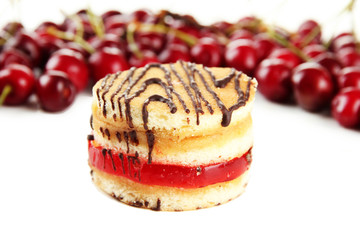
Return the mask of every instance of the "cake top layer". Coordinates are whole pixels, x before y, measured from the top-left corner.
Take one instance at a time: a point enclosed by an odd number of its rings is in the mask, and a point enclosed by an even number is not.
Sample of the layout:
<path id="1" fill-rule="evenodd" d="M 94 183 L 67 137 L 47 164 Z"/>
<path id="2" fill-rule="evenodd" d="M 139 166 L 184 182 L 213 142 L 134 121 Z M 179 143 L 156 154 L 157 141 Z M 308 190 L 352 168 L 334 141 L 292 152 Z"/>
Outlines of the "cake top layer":
<path id="1" fill-rule="evenodd" d="M 96 118 L 107 123 L 125 129 L 135 129 L 141 131 L 152 129 L 162 129 L 169 130 L 184 127 L 218 124 L 226 128 L 231 122 L 233 113 L 240 110 L 253 100 L 257 84 L 256 80 L 251 78 L 232 68 L 208 68 L 201 65 L 179 61 L 174 64 L 150 64 L 142 68 L 136 68 L 110 75 L 97 82 L 93 89 L 94 100 L 93 105 L 93 113 Z"/>

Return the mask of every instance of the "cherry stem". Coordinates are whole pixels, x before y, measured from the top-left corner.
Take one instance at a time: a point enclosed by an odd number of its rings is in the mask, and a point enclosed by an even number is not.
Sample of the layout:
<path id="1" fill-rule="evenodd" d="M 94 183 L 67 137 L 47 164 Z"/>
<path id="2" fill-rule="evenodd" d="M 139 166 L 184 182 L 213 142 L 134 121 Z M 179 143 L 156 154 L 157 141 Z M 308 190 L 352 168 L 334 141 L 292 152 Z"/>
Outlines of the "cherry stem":
<path id="1" fill-rule="evenodd" d="M 133 52 L 135 56 L 139 59 L 142 59 L 143 57 L 143 55 L 138 45 L 136 44 L 134 35 L 136 30 L 138 26 L 136 23 L 133 22 L 128 24 L 126 32 L 126 39 L 131 52 Z"/>
<path id="2" fill-rule="evenodd" d="M 83 48 L 90 53 L 94 53 L 95 51 L 95 49 L 87 42 L 83 39 L 82 35 L 77 34 L 79 33 L 74 34 L 69 32 L 64 32 L 59 30 L 54 27 L 48 27 L 47 30 L 48 33 L 58 38 L 66 40 L 75 42 L 77 43 Z"/>
<path id="3" fill-rule="evenodd" d="M 302 42 L 301 40 L 300 46 L 303 47 L 307 46 L 311 41 L 315 39 L 315 37 L 319 34 L 321 30 L 320 26 L 317 26 L 311 30 L 305 37 L 303 40 Z"/>
<path id="4" fill-rule="evenodd" d="M 8 84 L 7 86 L 6 84 L 3 90 L 0 95 L 0 106 L 2 106 L 8 95 L 11 93 L 12 89 L 11 85 Z"/>
<path id="5" fill-rule="evenodd" d="M 268 27 L 267 29 L 267 33 L 270 37 L 283 46 L 287 48 L 303 60 L 305 61 L 309 61 L 310 59 L 309 57 L 304 54 L 301 50 L 294 45 L 288 40 L 277 33 L 272 29 Z"/>
<path id="6" fill-rule="evenodd" d="M 105 33 L 105 29 L 104 24 L 102 18 L 98 16 L 89 8 L 86 11 L 87 14 L 89 19 L 90 24 L 95 33 L 99 38 L 103 38 Z"/>

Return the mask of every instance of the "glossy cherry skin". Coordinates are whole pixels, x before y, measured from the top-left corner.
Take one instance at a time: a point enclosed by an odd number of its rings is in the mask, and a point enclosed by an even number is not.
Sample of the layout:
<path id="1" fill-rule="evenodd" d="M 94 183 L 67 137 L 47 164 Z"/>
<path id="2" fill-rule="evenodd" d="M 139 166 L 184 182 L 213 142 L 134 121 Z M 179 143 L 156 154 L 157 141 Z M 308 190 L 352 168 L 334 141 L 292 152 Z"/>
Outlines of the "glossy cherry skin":
<path id="1" fill-rule="evenodd" d="M 343 89 L 336 95 L 332 101 L 331 110 L 332 115 L 338 122 L 341 125 L 348 128 L 358 128 L 360 125 L 360 89 L 352 87 L 348 87 Z"/>
<path id="2" fill-rule="evenodd" d="M 342 65 L 343 67 L 354 66 L 360 66 L 360 53 L 351 48 L 344 48 L 340 50 L 339 50 L 336 55 L 339 61 Z"/>
<path id="3" fill-rule="evenodd" d="M 248 30 L 244 29 L 240 29 L 235 31 L 230 35 L 230 41 L 233 41 L 239 39 L 247 39 L 252 40 L 254 36 L 253 33 Z"/>
<path id="4" fill-rule="evenodd" d="M 319 24 L 316 21 L 312 20 L 306 20 L 300 25 L 297 31 L 296 36 L 297 36 L 299 41 L 302 42 L 300 47 L 304 47 L 306 45 L 303 45 L 309 36 L 309 35 L 313 34 L 313 32 L 317 31 L 317 34 L 312 38 L 314 39 L 310 39 L 310 42 L 315 43 L 319 43 L 321 40 L 321 28 Z"/>
<path id="5" fill-rule="evenodd" d="M 225 59 L 227 66 L 232 67 L 233 67 L 238 70 L 243 72 L 248 75 L 252 75 L 254 71 L 258 61 L 257 52 L 254 44 L 253 41 L 245 39 L 239 39 L 229 43 L 226 47 L 225 52 Z"/>
<path id="6" fill-rule="evenodd" d="M 93 80 L 95 82 L 99 80 L 109 74 L 115 73 L 119 71 L 123 71 L 129 69 L 128 63 L 123 55 L 122 51 L 117 48 L 104 47 L 104 48 L 99 49 L 94 53 L 90 56 L 89 61 L 90 68 L 92 73 Z"/>
<path id="7" fill-rule="evenodd" d="M 342 49 L 346 48 L 350 48 L 354 50 L 356 49 L 356 40 L 354 36 L 352 35 L 344 35 L 340 37 L 333 41 L 331 46 L 333 51 L 336 52 L 340 51 Z"/>
<path id="8" fill-rule="evenodd" d="M 105 22 L 108 18 L 114 16 L 123 14 L 119 11 L 115 10 L 110 10 L 108 11 L 107 11 L 102 14 L 101 15 L 102 20 Z"/>
<path id="9" fill-rule="evenodd" d="M 279 47 L 273 40 L 269 38 L 267 34 L 263 33 L 259 33 L 254 36 L 255 45 L 258 55 L 258 59 L 259 61 L 264 59 L 268 57 L 269 55 L 274 49 Z"/>
<path id="10" fill-rule="evenodd" d="M 354 87 L 360 89 L 360 67 L 345 67 L 347 68 L 343 68 L 339 73 L 338 78 L 338 82 L 339 88 Z"/>
<path id="11" fill-rule="evenodd" d="M 23 32 L 19 32 L 16 36 L 7 42 L 5 48 L 15 48 L 22 51 L 23 52 L 27 55 L 28 55 L 31 60 L 33 64 L 33 66 L 38 66 L 41 60 L 41 48 L 36 40 L 36 38 L 34 35 Z"/>
<path id="12" fill-rule="evenodd" d="M 1 69 L 10 64 L 17 63 L 19 64 L 29 66 L 27 67 L 32 68 L 32 65 L 29 57 L 24 53 L 14 48 L 9 48 L 11 49 L 7 49 L 1 52 L 0 57 L 0 69 Z"/>
<path id="13" fill-rule="evenodd" d="M 275 48 L 270 54 L 268 58 L 273 58 L 280 59 L 284 60 L 287 65 L 291 68 L 294 68 L 299 65 L 302 61 L 301 59 L 290 50 L 286 48 Z"/>
<path id="14" fill-rule="evenodd" d="M 319 44 L 311 44 L 313 45 L 309 45 L 303 48 L 302 50 L 305 55 L 312 59 L 316 57 L 321 54 L 326 52 L 326 48 L 323 45 Z"/>
<path id="15" fill-rule="evenodd" d="M 255 73 L 255 77 L 259 83 L 258 88 L 261 93 L 268 99 L 272 101 L 283 103 L 289 101 L 292 95 L 292 91 L 291 76 L 292 70 L 289 66 L 285 64 L 283 60 L 277 59 L 264 59 L 258 66 Z"/>
<path id="16" fill-rule="evenodd" d="M 70 42 L 65 42 L 61 47 L 61 49 L 67 49 L 77 52 L 82 55 L 84 59 L 87 59 L 90 55 L 90 53 L 77 43 L 76 42 L 68 41 Z"/>
<path id="17" fill-rule="evenodd" d="M 139 58 L 134 55 L 134 54 L 130 56 L 129 61 L 129 63 L 130 65 L 138 68 L 138 67 L 142 67 L 150 63 L 158 63 L 159 61 L 155 53 L 149 50 L 144 50 L 140 53 L 142 54 L 142 58 Z"/>
<path id="18" fill-rule="evenodd" d="M 332 98 L 334 93 L 335 87 L 330 75 L 326 69 L 319 64 L 314 62 L 309 62 L 301 64 L 295 68 L 292 76 L 292 80 L 295 98 L 297 103 L 303 108 L 308 111 L 314 112 L 322 110 L 330 104 Z"/>
<path id="19" fill-rule="evenodd" d="M 155 52 L 158 53 L 164 48 L 166 41 L 166 37 L 164 34 L 152 32 L 137 32 L 135 35 L 135 41 L 138 46 L 141 50 L 150 50 Z"/>
<path id="20" fill-rule="evenodd" d="M 3 90 L 7 85 L 11 87 L 11 90 L 9 94 L 5 99 L 4 104 L 9 105 L 19 105 L 25 103 L 30 95 L 33 93 L 35 82 L 35 78 L 33 73 L 31 69 L 24 65 L 16 64 L 10 64 L 0 71 L 0 96 Z"/>
<path id="21" fill-rule="evenodd" d="M 316 57 L 313 60 L 321 65 L 328 70 L 329 74 L 330 73 L 333 80 L 334 84 L 337 90 L 337 78 L 342 68 L 340 64 L 334 54 L 330 52 L 326 52 L 321 54 L 320 54 Z"/>
<path id="22" fill-rule="evenodd" d="M 115 34 L 119 36 L 123 36 L 125 34 L 126 30 L 127 24 L 129 21 L 129 16 L 127 15 L 121 14 L 123 15 L 114 15 L 107 18 L 104 22 L 105 32 L 107 33 L 111 33 Z"/>
<path id="23" fill-rule="evenodd" d="M 75 86 L 78 92 L 82 91 L 87 87 L 88 83 L 89 74 L 87 65 L 84 58 L 80 53 L 73 51 L 69 49 L 60 49 L 53 54 L 50 58 L 45 67 L 45 71 L 52 70 L 56 70 L 61 71 L 67 74 L 69 78 Z"/>
<path id="24" fill-rule="evenodd" d="M 106 47 L 115 47 L 121 49 L 119 50 L 124 50 L 125 48 L 125 44 L 120 36 L 115 34 L 108 33 L 101 37 L 96 36 L 92 38 L 88 41 L 95 50 L 97 50 Z"/>
<path id="25" fill-rule="evenodd" d="M 46 111 L 51 112 L 57 112 L 62 111 L 72 104 L 75 98 L 77 92 L 76 88 L 73 83 L 69 80 L 68 76 L 63 72 L 51 70 L 43 74 L 36 83 L 36 92 L 41 108 Z"/>
<path id="26" fill-rule="evenodd" d="M 223 34 L 227 34 L 228 30 L 231 26 L 232 26 L 234 25 L 230 23 L 225 21 L 221 21 L 213 23 L 210 27 L 214 29 L 216 29 L 216 31 L 219 31 L 223 33 Z"/>
<path id="27" fill-rule="evenodd" d="M 203 37 L 205 38 L 202 38 L 191 48 L 190 53 L 192 58 L 194 62 L 202 64 L 205 66 L 212 67 L 217 67 L 221 65 L 222 61 L 222 50 L 218 43 L 214 39 L 207 37 Z"/>
<path id="28" fill-rule="evenodd" d="M 191 61 L 191 58 L 189 50 L 187 47 L 181 44 L 169 44 L 158 56 L 159 59 L 161 63 L 173 63 L 179 60 L 187 61 Z"/>

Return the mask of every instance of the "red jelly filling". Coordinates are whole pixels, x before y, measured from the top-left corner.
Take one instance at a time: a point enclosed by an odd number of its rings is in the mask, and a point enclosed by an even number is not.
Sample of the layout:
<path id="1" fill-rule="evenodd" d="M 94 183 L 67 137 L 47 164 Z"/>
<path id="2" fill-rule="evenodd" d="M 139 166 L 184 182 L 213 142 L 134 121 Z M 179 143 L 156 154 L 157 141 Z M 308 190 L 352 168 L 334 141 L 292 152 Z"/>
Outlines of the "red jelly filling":
<path id="1" fill-rule="evenodd" d="M 92 166 L 100 170 L 113 175 L 125 177 L 132 180 L 143 184 L 175 187 L 188 188 L 198 188 L 221 182 L 232 180 L 238 177 L 242 174 L 249 168 L 251 160 L 251 149 L 242 156 L 238 157 L 226 162 L 206 165 L 193 166 L 171 165 L 170 164 L 148 163 L 146 159 L 139 158 L 138 154 L 132 155 L 110 149 L 106 149 L 100 146 L 94 146 L 94 140 L 88 140 L 89 162 Z"/>

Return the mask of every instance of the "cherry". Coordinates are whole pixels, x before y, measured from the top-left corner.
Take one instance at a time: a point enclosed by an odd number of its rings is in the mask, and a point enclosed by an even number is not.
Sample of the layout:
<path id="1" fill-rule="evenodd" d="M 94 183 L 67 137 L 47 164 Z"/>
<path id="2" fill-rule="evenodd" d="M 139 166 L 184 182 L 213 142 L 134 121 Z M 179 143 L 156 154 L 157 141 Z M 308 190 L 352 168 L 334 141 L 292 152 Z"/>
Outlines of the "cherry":
<path id="1" fill-rule="evenodd" d="M 101 13 L 101 17 L 104 23 L 109 17 L 110 17 L 118 15 L 119 15 L 123 14 L 119 11 L 115 10 L 110 10 L 108 11 L 107 11 L 102 14 Z"/>
<path id="2" fill-rule="evenodd" d="M 332 101 L 331 107 L 331 111 L 332 115 L 338 122 L 341 125 L 348 128 L 355 128 L 360 126 L 360 89 L 351 87 L 343 89 L 336 95 Z"/>
<path id="3" fill-rule="evenodd" d="M 108 33 L 101 37 L 95 36 L 88 41 L 92 46 L 95 50 L 106 47 L 115 47 L 120 49 L 121 50 L 125 49 L 125 44 L 120 36 L 115 34 L 109 33 Z"/>
<path id="4" fill-rule="evenodd" d="M 148 22 L 150 18 L 154 15 L 150 10 L 146 9 L 140 9 L 135 11 L 130 14 L 130 19 L 131 21 L 144 22 Z"/>
<path id="5" fill-rule="evenodd" d="M 250 31 L 254 33 L 258 30 L 258 26 L 261 20 L 254 16 L 246 16 L 242 18 L 238 20 L 239 21 L 235 24 L 240 28 L 245 29 Z"/>
<path id="6" fill-rule="evenodd" d="M 61 27 L 55 23 L 54 22 L 46 21 L 44 22 L 43 22 L 35 29 L 35 33 L 47 33 L 48 29 L 50 28 L 54 28 L 58 30 L 61 30 Z"/>
<path id="7" fill-rule="evenodd" d="M 219 31 L 224 34 L 227 34 L 228 30 L 231 26 L 232 26 L 234 25 L 230 23 L 225 21 L 221 21 L 213 23 L 210 27 L 217 30 L 218 31 Z"/>
<path id="8" fill-rule="evenodd" d="M 333 51 L 337 52 L 341 50 L 342 49 L 346 48 L 350 48 L 354 50 L 356 49 L 356 40 L 354 36 L 352 35 L 344 35 L 340 37 L 338 37 L 335 41 L 334 39 L 331 45 Z"/>
<path id="9" fill-rule="evenodd" d="M 155 53 L 149 50 L 144 50 L 141 52 L 142 56 L 141 58 L 136 57 L 134 54 L 130 56 L 129 60 L 129 64 L 132 66 L 138 67 L 142 67 L 150 63 L 158 63 L 159 61 Z"/>
<path id="10" fill-rule="evenodd" d="M 129 69 L 129 66 L 124 56 L 123 55 L 122 51 L 117 48 L 104 47 L 104 48 L 99 49 L 94 53 L 90 56 L 89 60 L 90 68 L 92 72 L 92 77 L 95 82 L 99 80 L 108 74 L 115 73 L 119 71 L 121 71 Z"/>
<path id="11" fill-rule="evenodd" d="M 79 53 L 69 49 L 60 49 L 53 54 L 48 61 L 45 67 L 46 71 L 51 70 L 56 70 L 61 71 L 67 74 L 69 78 L 75 86 L 79 92 L 86 88 L 88 81 L 89 74 L 87 65 L 82 55 Z"/>
<path id="12" fill-rule="evenodd" d="M 197 63 L 199 63 L 209 67 L 216 67 L 221 65 L 222 59 L 222 50 L 218 43 L 213 38 L 205 37 L 199 40 L 196 45 L 194 45 L 191 49 L 190 53 L 193 60 Z"/>
<path id="13" fill-rule="evenodd" d="M 62 111 L 72 104 L 75 98 L 77 89 L 69 79 L 66 73 L 59 71 L 53 70 L 49 70 L 44 74 L 40 77 L 38 81 L 36 81 L 36 92 L 41 108 L 46 111 L 51 112 L 57 112 Z"/>
<path id="14" fill-rule="evenodd" d="M 259 60 L 262 60 L 268 57 L 271 52 L 276 48 L 279 46 L 272 40 L 269 37 L 266 33 L 258 33 L 260 34 L 256 34 L 254 38 L 255 42 L 255 46 L 257 50 Z"/>
<path id="15" fill-rule="evenodd" d="M 51 35 L 46 32 L 40 32 L 36 35 L 36 39 L 39 46 L 41 50 L 41 60 L 40 65 L 43 66 L 44 66 L 51 55 L 53 53 L 58 50 L 64 45 L 64 41 Z"/>
<path id="16" fill-rule="evenodd" d="M 28 66 L 30 69 L 32 66 L 32 65 L 29 57 L 24 53 L 14 48 L 10 48 L 5 50 L 0 54 L 0 68 L 4 68 L 6 66 L 10 64 L 17 63 L 19 64 Z"/>
<path id="17" fill-rule="evenodd" d="M 139 48 L 143 50 L 147 49 L 155 52 L 158 53 L 163 49 L 166 41 L 165 35 L 160 33 L 152 32 L 137 32 L 135 35 L 135 41 Z"/>
<path id="18" fill-rule="evenodd" d="M 158 55 L 160 62 L 165 63 L 173 63 L 179 60 L 187 61 L 191 61 L 191 57 L 188 48 L 182 44 L 168 44 L 166 48 Z"/>
<path id="19" fill-rule="evenodd" d="M 75 42 L 69 41 L 70 42 L 66 42 L 62 45 L 61 49 L 68 49 L 79 53 L 84 57 L 82 58 L 87 59 L 90 55 L 90 53 L 84 49 L 81 45 Z"/>
<path id="20" fill-rule="evenodd" d="M 313 45 L 309 45 L 303 48 L 302 50 L 305 55 L 312 59 L 318 56 L 318 55 L 326 52 L 326 48 L 323 45 L 319 44 L 311 44 Z"/>
<path id="21" fill-rule="evenodd" d="M 127 23 L 129 22 L 129 16 L 127 15 L 121 14 L 123 15 L 114 15 L 107 18 L 104 22 L 105 32 L 107 33 L 111 33 L 115 34 L 119 36 L 123 36 L 125 34 L 126 30 Z"/>
<path id="22" fill-rule="evenodd" d="M 354 66 L 360 66 L 360 53 L 356 52 L 355 49 L 349 48 L 343 48 L 338 51 L 336 56 L 343 67 Z"/>
<path id="23" fill-rule="evenodd" d="M 321 28 L 319 24 L 316 21 L 312 20 L 307 20 L 303 22 L 299 27 L 296 34 L 297 40 L 294 40 L 300 44 L 299 47 L 301 48 L 309 44 L 310 43 L 319 43 L 321 40 Z M 315 34 L 312 39 L 307 39 L 310 37 L 312 37 L 312 34 Z M 309 41 L 307 44 L 306 41 Z"/>
<path id="24" fill-rule="evenodd" d="M 252 40 L 254 36 L 253 33 L 248 30 L 244 29 L 239 29 L 235 31 L 230 35 L 230 41 L 233 41 L 239 39 L 247 39 Z"/>
<path id="25" fill-rule="evenodd" d="M 257 58 L 257 52 L 254 44 L 253 41 L 245 39 L 239 39 L 229 43 L 226 47 L 225 52 L 225 59 L 227 66 L 233 67 L 238 70 L 244 72 L 245 74 L 252 75 L 253 71 L 254 71 L 257 64 L 258 59 Z"/>
<path id="26" fill-rule="evenodd" d="M 23 32 L 19 32 L 16 36 L 8 41 L 5 48 L 15 48 L 20 50 L 29 56 L 34 66 L 38 66 L 40 62 L 41 58 L 41 49 L 34 35 Z"/>
<path id="27" fill-rule="evenodd" d="M 27 101 L 28 97 L 32 94 L 34 88 L 35 80 L 32 70 L 28 67 L 24 65 L 16 64 L 15 63 L 6 66 L 5 68 L 0 71 L 0 102 L 8 105 L 18 105 L 22 104 Z"/>
<path id="28" fill-rule="evenodd" d="M 302 60 L 294 53 L 290 50 L 286 48 L 276 48 L 278 49 L 273 49 L 275 50 L 271 52 L 268 58 L 275 58 L 284 60 L 286 63 L 290 68 L 294 68 L 302 62 Z"/>
<path id="29" fill-rule="evenodd" d="M 360 89 L 360 67 L 346 67 L 341 70 L 338 76 L 338 83 L 340 88 L 350 87 L 354 87 Z"/>
<path id="30" fill-rule="evenodd" d="M 335 85 L 337 85 L 337 77 L 341 69 L 341 65 L 340 64 L 337 60 L 334 54 L 330 52 L 326 52 L 321 54 L 314 58 L 314 61 L 326 68 L 331 75 Z"/>
<path id="31" fill-rule="evenodd" d="M 287 102 L 292 95 L 291 77 L 291 73 L 292 69 L 282 60 L 278 59 L 266 59 L 261 62 L 257 68 L 255 73 L 255 77 L 259 83 L 258 88 L 261 93 L 268 99 L 272 101 L 279 102 Z"/>
<path id="32" fill-rule="evenodd" d="M 334 90 L 335 87 L 330 75 L 326 69 L 319 64 L 314 62 L 301 63 L 297 68 L 295 68 L 292 76 L 292 80 L 295 97 L 296 100 L 299 105 L 306 110 L 313 112 L 321 110 L 328 106 L 333 96 Z"/>

